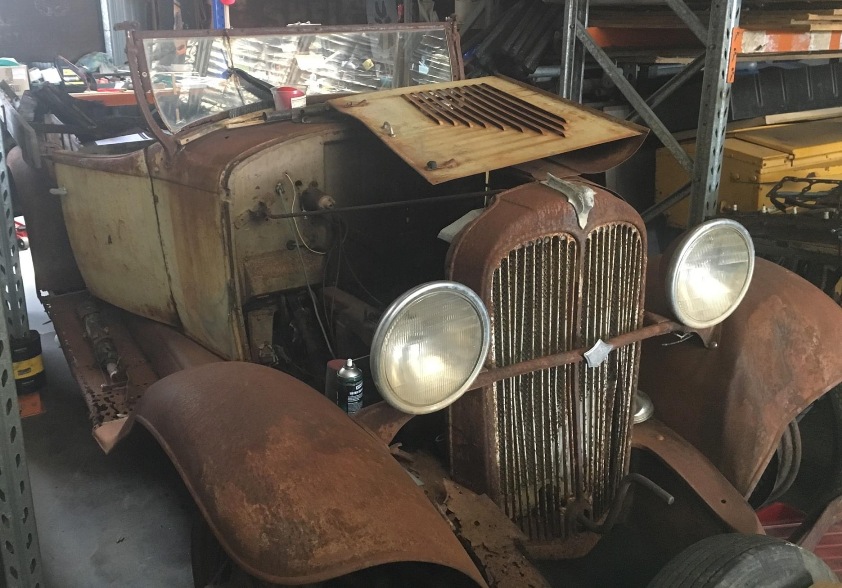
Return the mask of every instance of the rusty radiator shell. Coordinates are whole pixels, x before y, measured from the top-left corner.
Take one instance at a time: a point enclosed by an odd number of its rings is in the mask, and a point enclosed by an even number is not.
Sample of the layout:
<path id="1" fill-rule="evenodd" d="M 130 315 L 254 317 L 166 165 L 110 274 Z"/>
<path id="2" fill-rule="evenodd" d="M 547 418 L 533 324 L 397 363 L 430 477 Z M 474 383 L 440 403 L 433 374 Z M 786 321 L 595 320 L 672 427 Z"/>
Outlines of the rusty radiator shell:
<path id="1" fill-rule="evenodd" d="M 594 185 L 595 203 L 584 229 L 579 228 L 576 212 L 563 194 L 540 184 L 527 184 L 501 195 L 488 211 L 458 237 L 451 249 L 448 261 L 448 276 L 473 288 L 482 298 L 493 316 L 495 303 L 492 291 L 495 273 L 514 251 L 539 242 L 563 241 L 578 245 L 570 250 L 576 278 L 570 285 L 571 294 L 568 320 L 575 324 L 568 341 L 561 341 L 556 348 L 534 351 L 546 355 L 594 342 L 599 334 L 582 323 L 588 314 L 582 309 L 590 292 L 598 294 L 588 302 L 591 306 L 611 304 L 609 300 L 601 300 L 598 288 L 588 287 L 583 272 L 588 264 L 599 266 L 599 258 L 585 259 L 587 238 L 611 232 L 610 227 L 621 227 L 635 241 L 634 278 L 639 290 L 630 293 L 635 310 L 621 331 L 632 331 L 642 324 L 646 242 L 643 221 L 631 207 L 605 190 Z M 524 517 L 523 506 L 507 504 L 514 490 L 501 482 L 506 441 L 500 432 L 495 386 L 467 394 L 451 407 L 449 431 L 451 470 L 455 480 L 478 492 L 489 494 L 534 539 L 553 539 L 569 537 L 574 528 L 562 520 L 533 520 L 533 514 Z M 565 480 L 576 495 L 564 498 L 560 504 L 545 498 L 531 510 L 544 514 L 557 512 L 573 500 L 590 504 L 597 520 L 607 512 L 620 479 L 629 466 L 631 392 L 635 389 L 639 362 L 639 346 L 635 344 L 613 352 L 626 355 L 626 369 L 615 384 L 622 389 L 621 403 L 610 413 L 625 430 L 613 444 L 599 431 L 580 431 L 586 443 L 598 441 L 606 454 L 597 456 L 582 448 L 569 469 L 558 468 L 555 473 L 571 472 L 578 480 Z M 568 403 L 582 402 L 579 392 L 588 376 L 581 363 L 565 367 L 570 376 Z M 554 431 L 537 432 L 539 439 L 554 441 Z M 496 350 L 492 349 L 487 367 L 500 367 L 493 364 Z M 569 418 L 577 418 L 587 409 L 570 411 Z M 501 326 L 492 317 L 493 331 Z M 544 455 L 554 452 L 552 448 L 544 448 Z M 554 477 L 560 487 L 564 480 Z M 516 438 L 508 442 L 523 442 Z M 517 397 L 510 393 L 505 398 Z"/>

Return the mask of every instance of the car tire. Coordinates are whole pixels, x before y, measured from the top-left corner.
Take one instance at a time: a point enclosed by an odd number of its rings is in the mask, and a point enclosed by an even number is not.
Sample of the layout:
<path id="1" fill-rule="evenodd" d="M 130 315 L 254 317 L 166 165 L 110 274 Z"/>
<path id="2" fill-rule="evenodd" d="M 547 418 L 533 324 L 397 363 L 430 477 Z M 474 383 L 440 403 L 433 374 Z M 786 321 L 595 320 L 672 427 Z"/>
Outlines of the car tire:
<path id="1" fill-rule="evenodd" d="M 709 537 L 692 545 L 673 558 L 649 584 L 647 588 L 807 588 L 820 581 L 837 581 L 836 575 L 814 554 L 791 543 L 763 535 L 724 534 Z"/>
<path id="2" fill-rule="evenodd" d="M 18 237 L 17 240 L 18 250 L 20 251 L 24 251 L 29 249 L 29 241 L 28 237 Z"/>

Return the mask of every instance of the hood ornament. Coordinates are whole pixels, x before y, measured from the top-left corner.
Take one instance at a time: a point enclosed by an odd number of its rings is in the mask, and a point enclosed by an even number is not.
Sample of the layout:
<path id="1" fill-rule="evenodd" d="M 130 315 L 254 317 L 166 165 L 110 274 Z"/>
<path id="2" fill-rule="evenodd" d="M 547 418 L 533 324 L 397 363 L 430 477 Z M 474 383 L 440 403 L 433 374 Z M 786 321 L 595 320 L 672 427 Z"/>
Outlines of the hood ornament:
<path id="1" fill-rule="evenodd" d="M 567 199 L 577 213 L 578 221 L 580 228 L 585 229 L 588 219 L 589 214 L 594 205 L 595 191 L 588 186 L 563 180 L 548 173 L 547 179 L 541 183 L 563 194 Z"/>

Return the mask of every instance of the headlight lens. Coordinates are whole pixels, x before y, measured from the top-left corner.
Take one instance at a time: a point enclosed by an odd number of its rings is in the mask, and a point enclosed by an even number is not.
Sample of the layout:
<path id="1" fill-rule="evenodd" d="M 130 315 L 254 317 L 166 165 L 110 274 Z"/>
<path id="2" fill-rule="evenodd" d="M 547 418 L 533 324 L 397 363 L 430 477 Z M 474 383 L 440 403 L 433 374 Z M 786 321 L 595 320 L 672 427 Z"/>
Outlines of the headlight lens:
<path id="1" fill-rule="evenodd" d="M 684 236 L 671 260 L 667 274 L 667 296 L 672 309 L 679 321 L 694 328 L 705 328 L 720 323 L 733 312 L 742 300 L 750 283 L 754 266 L 754 246 L 746 228 L 731 219 L 717 219 L 698 226 Z"/>
<path id="2" fill-rule="evenodd" d="M 456 282 L 440 281 L 422 285 L 404 294 L 389 307 L 377 328 L 372 345 L 371 358 L 372 374 L 376 385 L 383 396 L 392 406 L 410 414 L 425 414 L 444 408 L 456 400 L 465 392 L 480 370 L 487 354 L 490 341 L 490 322 L 487 311 L 481 300 L 470 288 Z"/>

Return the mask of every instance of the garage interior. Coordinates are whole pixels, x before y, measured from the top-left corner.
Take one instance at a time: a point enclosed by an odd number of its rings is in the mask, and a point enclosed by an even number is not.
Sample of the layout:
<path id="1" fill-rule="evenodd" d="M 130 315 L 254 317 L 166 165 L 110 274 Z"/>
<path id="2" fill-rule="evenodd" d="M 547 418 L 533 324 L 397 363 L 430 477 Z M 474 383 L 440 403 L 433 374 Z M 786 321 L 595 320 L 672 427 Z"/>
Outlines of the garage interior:
<path id="1" fill-rule="evenodd" d="M 842 197 L 842 5 L 835 1 L 739 0 L 557 0 L 417 0 L 386 2 L 379 0 L 71 0 L 0 0 L 0 120 L 4 129 L 0 173 L 6 229 L 0 237 L 0 245 L 6 326 L 0 330 L 0 341 L 12 354 L 0 352 L 0 368 L 16 375 L 0 381 L 0 405 L 9 407 L 0 417 L 0 434 L 11 440 L 0 451 L 0 540 L 6 586 L 225 586 L 258 585 L 252 575 L 269 584 L 248 562 L 226 559 L 228 581 L 200 577 L 191 558 L 191 543 L 203 528 L 224 558 L 228 558 L 216 540 L 223 532 L 203 524 L 191 493 L 161 445 L 163 425 L 155 427 L 152 415 L 138 420 L 143 426 L 123 426 L 148 386 L 194 361 L 198 367 L 228 358 L 276 367 L 322 392 L 349 415 L 380 400 L 372 382 L 378 367 L 366 351 L 378 336 L 377 324 L 387 303 L 415 284 L 444 278 L 440 261 L 447 259 L 448 271 L 472 275 L 469 265 L 447 251 L 452 240 L 474 221 L 493 198 L 539 183 L 568 194 L 537 173 L 560 173 L 561 186 L 576 175 L 584 178 L 591 200 L 618 193 L 640 219 L 650 259 L 680 249 L 684 232 L 714 218 L 741 225 L 753 242 L 751 252 L 801 276 L 825 294 L 813 313 L 821 324 L 826 303 L 835 308 L 842 302 L 842 245 L 840 241 Z M 579 141 L 584 155 L 543 151 L 532 157 L 518 155 L 523 143 L 506 149 L 501 139 L 493 162 L 482 160 L 483 145 L 479 145 L 476 168 L 470 176 L 454 169 L 467 164 L 438 154 L 410 161 L 411 140 L 392 152 L 380 142 L 403 140 L 405 115 L 382 122 L 381 112 L 404 113 L 392 104 L 368 119 L 359 112 L 379 104 L 373 94 L 369 101 L 348 97 L 347 102 L 312 100 L 312 85 L 280 88 L 290 95 L 266 88 L 267 82 L 248 77 L 261 57 L 247 52 L 241 62 L 217 64 L 212 55 L 201 75 L 221 78 L 236 77 L 251 93 L 273 92 L 274 106 L 255 102 L 227 110 L 213 105 L 214 128 L 205 132 L 187 110 L 196 105 L 190 99 L 171 109 L 161 106 L 194 71 L 180 65 L 202 51 L 202 41 L 186 41 L 206 29 L 232 29 L 232 37 L 247 32 L 259 40 L 261 31 L 312 24 L 338 28 L 342 42 L 359 44 L 343 26 L 366 25 L 374 36 L 396 23 L 419 23 L 424 35 L 419 62 L 407 66 L 407 84 L 454 83 L 450 72 L 463 68 L 467 82 L 487 76 L 505 76 L 504 82 L 484 82 L 485 117 L 530 129 L 537 124 L 543 137 L 554 132 L 571 142 Z M 697 535 L 739 531 L 756 526 L 756 532 L 798 543 L 818 557 L 834 573 L 842 576 L 842 481 L 842 431 L 833 427 L 842 422 L 842 394 L 831 385 L 835 366 L 817 356 L 813 364 L 805 351 L 797 362 L 771 355 L 754 366 L 756 371 L 787 372 L 791 363 L 810 373 L 804 378 L 822 390 L 782 403 L 781 412 L 798 409 L 777 434 L 771 421 L 757 427 L 776 437 L 772 449 L 759 459 L 765 466 L 748 474 L 729 462 L 728 453 L 680 431 L 700 457 L 698 468 L 721 480 L 707 488 L 743 505 L 732 509 L 723 496 L 718 511 L 709 493 L 681 514 L 688 520 L 700 511 L 715 512 L 717 522 L 698 525 Z M 457 536 L 463 547 L 470 546 L 465 560 L 478 571 L 469 572 L 444 562 L 477 583 L 481 577 L 490 586 L 676 586 L 656 573 L 676 554 L 650 556 L 648 549 L 659 541 L 634 531 L 635 515 L 618 515 L 629 487 L 644 486 L 630 492 L 629 502 L 641 503 L 653 513 L 674 496 L 658 485 L 679 487 L 674 499 L 680 502 L 695 491 L 679 467 L 659 476 L 654 459 L 625 457 L 648 443 L 633 444 L 628 433 L 619 450 L 608 442 L 601 458 L 627 475 L 612 480 L 607 491 L 617 502 L 588 495 L 578 516 L 570 503 L 557 524 L 584 527 L 607 538 L 582 550 L 581 559 L 567 567 L 535 564 L 543 575 L 540 581 L 520 569 L 554 551 L 545 544 L 526 546 L 533 533 L 531 515 L 523 515 L 509 534 L 517 548 L 488 546 L 467 531 Z M 107 271 L 121 277 L 146 272 L 146 261 L 163 250 L 158 276 L 169 284 L 189 281 L 205 272 L 212 277 L 198 283 L 205 291 L 191 299 L 190 287 L 167 289 L 159 308 L 124 305 L 114 301 L 135 296 L 138 288 L 88 283 L 91 272 L 106 271 L 96 256 L 112 244 L 112 235 L 96 234 L 98 228 L 85 208 L 72 202 L 65 184 L 55 178 L 56 165 L 63 177 L 92 188 L 88 198 L 100 198 L 108 214 L 126 214 L 125 243 L 135 243 L 136 265 L 110 266 Z M 257 164 L 241 177 L 234 174 L 235 163 L 220 162 L 225 153 L 238 165 L 258 152 L 246 140 L 248 129 L 260 129 L 262 145 L 271 144 L 271 124 L 329 126 L 337 113 L 356 120 L 347 128 L 371 130 L 378 138 L 351 138 L 351 130 L 326 130 L 314 147 L 302 139 L 291 161 L 305 171 L 285 171 L 276 175 L 277 187 L 255 186 L 262 195 L 236 217 L 238 192 L 247 182 L 261 183 Z M 708 351 L 728 347 L 727 336 L 714 321 L 696 327 L 658 308 L 657 320 L 651 321 L 648 297 L 646 311 L 640 310 L 641 322 L 620 327 L 605 318 L 611 337 L 620 337 L 627 331 L 662 328 L 657 336 L 678 335 L 678 344 L 694 338 Z M 461 447 L 446 427 L 473 420 L 454 407 L 447 418 L 418 418 L 410 432 L 432 430 L 437 450 L 469 479 L 478 453 L 456 454 L 452 447 Z M 132 191 L 134 184 L 155 186 L 145 213 L 109 205 L 111 192 L 101 194 L 104 168 L 80 160 L 91 155 L 122 157 L 124 175 L 114 175 L 108 188 L 115 194 Z M 257 223 L 287 222 L 292 238 L 283 242 L 279 254 L 244 257 L 242 278 L 234 269 L 213 269 L 210 262 L 235 250 L 252 251 L 270 240 Z M 588 107 L 592 135 L 605 131 L 605 142 L 568 131 L 577 114 L 547 118 L 549 95 Z M 349 56 L 338 68 L 352 73 L 353 83 L 337 74 L 336 87 L 376 89 L 358 80 L 389 78 L 374 61 Z M 155 342 L 155 321 L 186 333 L 186 343 L 160 343 L 159 354 L 188 357 L 163 360 L 167 368 L 157 369 L 149 343 L 126 343 L 138 332 Z M 728 442 L 753 443 L 753 432 L 747 424 L 722 424 L 706 419 L 694 432 L 702 437 L 712 430 Z M 339 401 L 333 380 L 361 366 L 366 395 Z M 412 442 L 404 445 L 385 443 L 420 488 L 424 486 Z M 203 186 L 189 196 L 196 211 L 196 237 L 191 236 L 190 213 L 162 186 L 187 185 L 194 180 Z M 329 224 L 334 205 L 342 214 L 343 206 L 365 211 L 384 208 L 382 220 Z M 442 125 L 487 126 L 488 120 L 475 109 L 461 119 L 445 110 L 424 115 Z M 453 37 L 451 32 L 442 33 L 445 43 L 424 27 L 452 21 L 459 35 L 459 54 L 450 53 L 443 70 L 440 61 Z M 230 311 L 221 322 L 203 315 L 204 305 L 216 295 L 215 288 L 229 297 Z M 220 189 L 214 182 L 224 175 L 225 212 L 216 215 L 199 193 Z M 289 583 L 326 586 L 390 586 L 361 576 L 345 584 L 329 584 L 329 576 Z M 211 251 L 199 244 L 204 232 L 225 222 L 223 248 Z M 283 321 L 295 326 L 277 346 L 238 340 L 268 331 L 271 344 Z M 615 372 L 612 393 L 638 410 L 639 397 Z M 307 176 L 313 166 L 305 160 L 312 151 L 337 170 L 333 176 Z M 783 292 L 768 304 L 767 315 L 782 315 L 799 298 Z M 664 417 L 658 410 L 673 410 L 675 422 L 689 416 L 679 404 L 655 398 L 655 417 Z M 825 351 L 836 344 L 820 337 L 837 327 L 829 317 L 825 329 L 804 337 Z M 655 367 L 642 367 L 640 382 L 677 381 Z M 786 324 L 776 331 L 759 327 L 758 338 L 795 340 Z M 289 267 L 300 263 L 304 275 L 291 286 L 276 287 Z M 419 196 L 433 198 L 446 221 L 424 213 L 431 203 L 409 210 Z M 403 191 L 397 204 L 367 200 L 374 191 Z M 468 526 L 448 509 L 432 501 L 453 530 Z M 179 174 L 178 164 L 203 165 L 207 178 Z M 326 376 L 321 356 L 288 352 L 293 343 L 331 358 Z M 229 323 L 238 312 L 242 328 L 231 341 L 224 341 Z M 534 118 L 520 114 L 508 119 L 498 109 L 516 110 L 528 101 Z M 479 362 L 473 374 L 488 388 L 497 384 Z M 449 580 L 420 580 L 410 572 L 408 585 L 451 585 Z M 23 197 L 25 182 L 41 191 L 37 205 Z M 357 185 L 334 203 L 331 185 Z M 31 366 L 43 361 L 43 371 L 32 376 L 20 375 L 20 365 Z M 161 234 L 147 251 L 143 231 L 152 227 Z M 171 48 L 176 62 L 168 62 L 149 47 Z M 506 560 L 499 568 L 489 567 L 480 552 Z M 621 346 L 605 335 L 597 338 L 613 354 Z M 127 388 L 125 403 L 103 408 L 119 392 Z M 732 523 L 727 517 L 754 516 L 746 528 Z M 79 332 L 53 321 L 70 315 Z M 278 303 L 277 292 L 296 289 L 297 295 Z M 645 483 L 630 477 L 629 468 L 646 473 Z M 608 555 L 613 547 L 626 551 L 626 561 Z M 351 284 L 352 301 L 340 287 L 341 277 Z M 645 281 L 666 280 L 664 266 Z M 533 491 L 551 512 L 553 502 L 540 494 L 547 489 Z M 447 479 L 443 490 L 451 500 L 457 493 Z M 502 508 L 503 499 L 492 492 L 477 492 L 483 499 L 487 493 Z M 369 235 L 383 229 L 387 246 Z M 553 349 L 552 354 L 579 352 L 577 347 Z M 33 176 L 16 175 L 17 165 L 26 166 Z M 332 320 L 338 314 L 337 326 L 325 328 L 321 318 Z M 98 321 L 101 308 L 104 323 L 88 328 L 87 319 Z M 306 56 L 300 56 L 294 66 L 306 71 Z M 627 571 L 624 561 L 639 562 L 640 569 Z M 512 364 L 537 360 L 515 354 Z M 579 222 L 583 231 L 591 208 L 586 208 Z M 384 396 L 393 409 L 400 409 L 400 401 Z M 223 145 L 221 128 L 235 139 Z M 699 371 L 705 362 L 683 359 Z M 220 503 L 236 503 L 236 495 L 225 495 Z M 48 223 L 33 218 L 51 210 Z M 318 304 L 311 283 L 320 280 Z M 345 256 L 370 262 L 352 266 Z M 547 536 L 558 538 L 568 531 L 551 530 Z M 498 351 L 506 342 L 498 340 L 488 344 Z M 381 567 L 401 559 L 374 560 Z M 447 239 L 438 235 L 439 228 L 453 232 Z M 641 338 L 626 343 L 645 349 Z M 127 329 L 108 322 L 126 319 Z M 599 347 L 588 338 L 588 354 Z M 636 264 L 631 252 L 621 263 Z M 311 342 L 306 329 L 324 341 Z M 334 354 L 331 343 L 349 351 Z M 729 315 L 746 295 L 744 288 Z M 90 235 L 78 228 L 90 222 Z M 91 312 L 77 310 L 92 301 Z M 547 169 L 527 160 L 544 160 Z M 746 434 L 727 433 L 728 425 Z M 443 447 L 448 440 L 453 444 L 448 455 Z M 99 300 L 89 292 L 107 292 Z M 185 155 L 188 144 L 198 155 Z M 517 98 L 500 98 L 504 90 Z M 89 342 L 93 349 L 77 355 Z M 611 535 L 617 515 L 622 521 Z M 177 249 L 183 238 L 187 253 Z M 803 381 L 793 376 L 791 388 Z M 335 271 L 335 284 L 330 285 L 331 270 Z M 475 526 L 487 520 L 477 515 Z M 505 434 L 493 429 L 498 441 Z M 590 362 L 585 353 L 576 360 Z M 306 490 L 317 495 L 321 487 Z M 103 340 L 107 353 L 97 347 Z M 408 263 L 395 262 L 402 255 Z"/>

